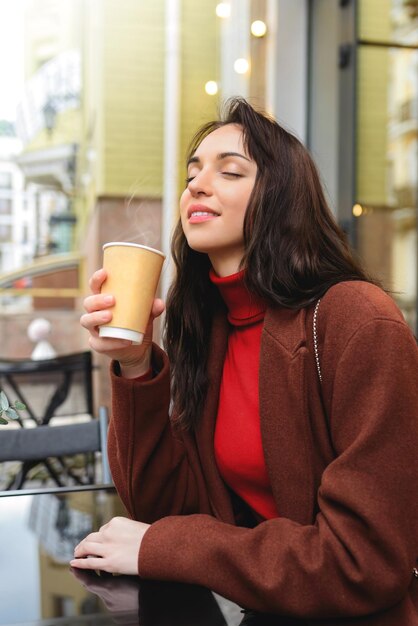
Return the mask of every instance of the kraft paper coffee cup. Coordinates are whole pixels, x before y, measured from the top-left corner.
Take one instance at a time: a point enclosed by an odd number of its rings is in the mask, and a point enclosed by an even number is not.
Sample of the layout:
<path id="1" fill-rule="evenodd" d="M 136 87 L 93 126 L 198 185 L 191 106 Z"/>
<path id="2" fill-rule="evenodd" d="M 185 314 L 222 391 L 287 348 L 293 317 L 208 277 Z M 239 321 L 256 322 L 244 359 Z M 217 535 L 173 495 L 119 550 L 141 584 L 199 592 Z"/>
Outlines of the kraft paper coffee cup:
<path id="1" fill-rule="evenodd" d="M 99 336 L 127 339 L 137 344 L 142 343 L 154 300 L 162 267 L 165 257 L 164 253 L 149 247 L 133 243 L 115 242 L 108 242 L 103 247 L 103 266 L 107 273 L 107 278 L 101 288 L 101 294 L 112 294 L 115 298 L 115 304 L 111 309 L 113 316 L 111 322 L 99 327 Z"/>

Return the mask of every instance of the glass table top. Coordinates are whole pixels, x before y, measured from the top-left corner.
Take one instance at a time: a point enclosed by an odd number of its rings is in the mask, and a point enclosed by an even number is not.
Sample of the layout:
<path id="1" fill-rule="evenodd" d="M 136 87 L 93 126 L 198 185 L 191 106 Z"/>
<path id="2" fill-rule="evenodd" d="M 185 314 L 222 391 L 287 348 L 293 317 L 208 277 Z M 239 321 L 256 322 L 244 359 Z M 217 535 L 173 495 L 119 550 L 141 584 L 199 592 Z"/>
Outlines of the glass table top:
<path id="1" fill-rule="evenodd" d="M 177 624 L 183 626 L 234 626 L 240 623 L 243 616 L 238 607 L 221 598 L 217 602 L 211 592 L 202 588 L 186 585 L 140 581 L 139 577 L 115 576 L 104 573 L 86 572 L 70 568 L 69 563 L 75 546 L 81 539 L 116 515 L 127 515 L 113 488 L 75 488 L 67 490 L 0 492 L 0 626 L 104 626 L 116 624 L 140 624 L 144 626 L 165 626 Z"/>

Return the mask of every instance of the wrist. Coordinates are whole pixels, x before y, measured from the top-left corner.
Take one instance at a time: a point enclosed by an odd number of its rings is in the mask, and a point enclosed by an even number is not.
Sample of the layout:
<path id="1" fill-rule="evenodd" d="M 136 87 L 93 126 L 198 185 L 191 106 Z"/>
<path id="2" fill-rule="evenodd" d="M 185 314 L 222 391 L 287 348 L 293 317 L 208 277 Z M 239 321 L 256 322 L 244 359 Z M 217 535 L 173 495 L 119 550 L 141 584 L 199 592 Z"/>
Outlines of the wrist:
<path id="1" fill-rule="evenodd" d="M 144 354 L 141 358 L 134 361 L 125 361 L 123 362 L 119 361 L 120 371 L 121 376 L 125 378 L 131 379 L 140 377 L 147 373 L 151 366 L 151 348 L 148 348 Z"/>

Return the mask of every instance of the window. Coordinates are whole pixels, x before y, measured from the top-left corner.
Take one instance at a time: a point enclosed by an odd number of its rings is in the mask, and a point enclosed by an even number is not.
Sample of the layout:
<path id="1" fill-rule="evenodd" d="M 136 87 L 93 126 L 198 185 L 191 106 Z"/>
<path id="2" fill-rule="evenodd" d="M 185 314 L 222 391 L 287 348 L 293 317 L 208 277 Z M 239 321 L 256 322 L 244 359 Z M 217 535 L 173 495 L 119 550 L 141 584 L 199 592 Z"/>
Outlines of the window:
<path id="1" fill-rule="evenodd" d="M 339 222 L 370 274 L 380 280 L 385 288 L 391 291 L 412 330 L 417 333 L 418 233 L 417 213 L 418 201 L 418 0 L 347 0 L 340 2 L 325 0 L 310 0 L 309 41 L 310 45 L 308 143 L 322 174 L 331 204 Z"/>
<path id="2" fill-rule="evenodd" d="M 355 157 L 356 161 L 356 202 L 359 206 L 355 223 L 358 253 L 370 271 L 382 281 L 384 286 L 391 290 L 412 329 L 416 329 L 417 289 L 417 229 L 416 208 L 417 204 L 418 120 L 418 17 L 408 9 L 408 3 L 391 0 L 384 11 L 379 0 L 359 0 L 359 36 L 357 52 L 357 116 Z"/>
<path id="3" fill-rule="evenodd" d="M 0 214 L 3 215 L 10 215 L 12 211 L 12 202 L 10 199 L 6 198 L 1 198 L 0 196 Z"/>
<path id="4" fill-rule="evenodd" d="M 11 241 L 12 237 L 12 229 L 11 225 L 7 224 L 0 224 L 0 242 L 4 242 Z"/>
<path id="5" fill-rule="evenodd" d="M 0 188 L 3 189 L 11 189 L 12 187 L 12 174 L 9 172 L 0 171 Z"/>
<path id="6" fill-rule="evenodd" d="M 29 241 L 29 228 L 27 224 L 25 224 L 23 225 L 22 236 L 22 244 L 27 244 Z"/>

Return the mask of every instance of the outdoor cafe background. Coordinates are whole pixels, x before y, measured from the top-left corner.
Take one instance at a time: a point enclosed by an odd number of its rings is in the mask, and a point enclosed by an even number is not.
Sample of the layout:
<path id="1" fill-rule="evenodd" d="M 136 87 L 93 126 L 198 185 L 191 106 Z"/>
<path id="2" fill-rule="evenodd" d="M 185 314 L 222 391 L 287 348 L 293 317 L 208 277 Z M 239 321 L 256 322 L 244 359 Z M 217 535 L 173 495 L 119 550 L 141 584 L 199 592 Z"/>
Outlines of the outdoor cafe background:
<path id="1" fill-rule="evenodd" d="M 50 342 L 59 355 L 86 349 L 86 335 L 78 323 L 89 274 L 100 265 L 102 243 L 114 239 L 147 243 L 168 251 L 170 232 L 177 215 L 177 204 L 184 177 L 183 156 L 194 128 L 215 115 L 220 102 L 231 95 L 242 95 L 274 114 L 309 146 L 319 166 L 333 210 L 368 267 L 392 290 L 409 324 L 416 332 L 417 312 L 418 56 L 418 0 L 233 0 L 221 3 L 209 0 L 0 0 L 0 325 L 2 358 L 29 358 L 33 348 L 25 330 L 35 317 L 45 317 L 51 324 Z M 95 403 L 108 404 L 107 366 L 96 358 Z M 164 296 L 173 270 L 167 263 L 160 288 Z"/>

